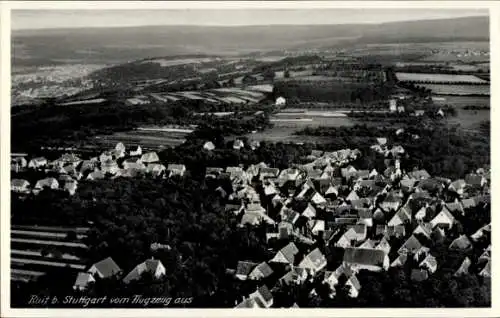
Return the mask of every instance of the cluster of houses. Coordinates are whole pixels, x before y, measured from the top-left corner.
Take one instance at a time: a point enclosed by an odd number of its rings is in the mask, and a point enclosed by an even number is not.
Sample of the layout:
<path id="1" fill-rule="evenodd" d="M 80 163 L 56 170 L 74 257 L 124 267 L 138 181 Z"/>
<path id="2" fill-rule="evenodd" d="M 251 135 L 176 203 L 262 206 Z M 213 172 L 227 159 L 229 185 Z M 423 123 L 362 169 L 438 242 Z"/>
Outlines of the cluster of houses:
<path id="1" fill-rule="evenodd" d="M 410 257 L 414 259 L 411 279 L 415 281 L 425 280 L 436 271 L 439 265 L 428 242 L 434 240 L 453 239 L 448 249 L 467 252 L 474 248 L 474 244 L 491 231 L 490 224 L 485 224 L 472 235 L 453 234 L 458 218 L 466 213 L 469 208 L 490 205 L 489 172 L 481 168 L 459 180 L 451 180 L 440 177 L 432 177 L 425 169 L 402 170 L 398 156 L 405 153 L 401 146 L 388 147 L 386 138 L 378 138 L 372 150 L 393 155 L 393 159 L 387 159 L 385 171 L 357 170 L 351 163 L 361 154 L 358 150 L 345 149 L 333 152 L 312 151 L 307 164 L 298 164 L 282 170 L 268 166 L 264 163 L 244 167 L 207 168 L 206 178 L 231 180 L 232 189 L 219 187 L 215 190 L 228 200 L 226 211 L 238 215 L 242 227 L 266 224 L 268 242 L 280 242 L 285 245 L 275 251 L 275 256 L 264 262 L 241 260 L 233 271 L 237 280 L 253 280 L 261 284 L 255 292 L 238 304 L 237 308 L 272 307 L 272 291 L 283 284 L 301 284 L 308 280 L 314 281 L 320 276 L 330 287 L 330 297 L 334 298 L 340 276 L 346 275 L 351 297 L 356 297 L 362 287 L 356 275 L 360 270 L 381 271 L 404 265 Z M 456 276 L 468 272 L 471 264 L 480 269 L 477 274 L 484 277 L 491 277 L 490 247 L 487 247 L 477 260 L 464 256 L 461 266 L 456 269 Z M 342 263 L 336 268 L 329 268 L 326 256 L 318 245 L 318 241 L 343 250 Z M 403 243 L 392 246 L 395 238 Z M 299 246 L 310 246 L 301 251 Z M 270 284 L 267 278 L 275 276 Z"/>
<path id="2" fill-rule="evenodd" d="M 73 288 L 74 290 L 85 291 L 91 283 L 94 283 L 99 280 L 119 277 L 126 285 L 141 278 L 144 274 L 150 274 L 155 279 L 159 279 L 166 273 L 166 269 L 160 260 L 157 260 L 153 258 L 148 259 L 134 267 L 127 275 L 123 276 L 123 271 L 110 256 L 90 266 L 87 271 L 78 272 Z"/>
<path id="3" fill-rule="evenodd" d="M 155 178 L 165 178 L 175 176 L 173 175 L 183 176 L 186 170 L 185 166 L 181 164 L 169 164 L 166 166 L 160 163 L 160 160 L 156 152 L 151 152 L 143 153 L 140 146 L 127 152 L 125 146 L 120 141 L 113 150 L 103 152 L 97 157 L 84 160 L 73 153 L 66 153 L 56 160 L 50 161 L 43 157 L 37 157 L 27 161 L 26 156 L 16 156 L 11 159 L 11 171 L 18 173 L 31 169 L 37 171 L 41 171 L 53 176 L 37 180 L 33 187 L 27 179 L 11 179 L 11 190 L 16 193 L 23 194 L 33 193 L 38 194 L 42 189 L 46 188 L 65 191 L 74 196 L 77 189 L 79 180 L 100 180 L 108 176 L 112 178 L 125 177 L 135 177 L 139 175 L 149 176 Z"/>

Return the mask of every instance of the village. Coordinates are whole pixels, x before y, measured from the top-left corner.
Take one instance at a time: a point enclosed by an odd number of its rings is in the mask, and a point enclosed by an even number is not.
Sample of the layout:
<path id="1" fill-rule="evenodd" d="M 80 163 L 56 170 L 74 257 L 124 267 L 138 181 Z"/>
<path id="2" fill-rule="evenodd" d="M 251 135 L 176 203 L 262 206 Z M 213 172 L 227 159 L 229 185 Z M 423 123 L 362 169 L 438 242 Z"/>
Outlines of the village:
<path id="1" fill-rule="evenodd" d="M 438 264 L 432 242 L 452 238 L 449 249 L 463 255 L 461 265 L 457 267 L 454 276 L 471 272 L 487 279 L 491 274 L 491 244 L 483 248 L 478 259 L 471 259 L 467 253 L 482 246 L 491 231 L 490 224 L 484 224 L 468 237 L 459 228 L 458 221 L 472 208 L 490 206 L 489 170 L 479 167 L 456 180 L 430 175 L 426 170 L 416 167 L 408 172 L 401 168 L 399 157 L 406 153 L 401 145 L 389 144 L 387 136 L 374 136 L 371 150 L 386 157 L 384 171 L 358 169 L 352 164 L 362 153 L 357 149 L 343 149 L 331 152 L 313 150 L 307 158 L 308 163 L 294 165 L 281 170 L 263 162 L 247 166 L 211 167 L 206 168 L 205 182 L 214 184 L 214 194 L 226 201 L 225 213 L 237 215 L 240 227 L 265 227 L 267 242 L 275 255 L 264 262 L 251 259 L 242 259 L 226 272 L 237 281 L 249 281 L 255 285 L 255 291 L 233 305 L 237 308 L 273 308 L 273 293 L 283 285 L 300 285 L 307 281 L 320 281 L 329 286 L 330 297 L 335 299 L 340 280 L 345 278 L 345 285 L 349 287 L 349 296 L 355 299 L 363 288 L 357 277 L 360 271 L 387 271 L 390 267 L 402 267 L 408 262 L 412 263 L 411 280 L 418 282 L 429 279 L 442 264 Z M 104 152 L 100 156 L 83 159 L 73 153 L 67 153 L 52 162 L 43 157 L 30 158 L 21 154 L 12 154 L 11 171 L 15 174 L 30 170 L 44 173 L 48 177 L 36 180 L 11 179 L 12 193 L 20 197 L 39 194 L 42 190 L 67 192 L 70 197 L 77 192 L 79 182 L 99 182 L 103 179 L 130 178 L 187 178 L 189 174 L 184 164 L 160 162 L 157 152 L 143 152 L 139 144 L 127 149 L 123 143 L 118 143 L 115 148 Z M 110 257 L 103 255 L 102 261 L 78 267 L 73 288 L 84 293 L 89 285 L 104 279 L 117 277 L 127 284 L 147 274 L 159 279 L 167 270 L 161 261 L 153 258 L 145 260 L 132 269 L 123 269 Z M 332 262 L 325 256 L 324 245 L 344 251 Z M 244 147 L 258 148 L 260 144 L 253 142 L 247 145 L 241 140 L 235 139 L 233 146 L 234 152 Z M 216 148 L 211 141 L 206 141 L 200 150 L 209 153 Z M 155 243 L 150 250 L 169 249 L 167 244 Z M 402 129 L 397 129 L 394 134 L 407 133 Z M 317 292 L 313 287 L 309 295 L 314 296 Z"/>

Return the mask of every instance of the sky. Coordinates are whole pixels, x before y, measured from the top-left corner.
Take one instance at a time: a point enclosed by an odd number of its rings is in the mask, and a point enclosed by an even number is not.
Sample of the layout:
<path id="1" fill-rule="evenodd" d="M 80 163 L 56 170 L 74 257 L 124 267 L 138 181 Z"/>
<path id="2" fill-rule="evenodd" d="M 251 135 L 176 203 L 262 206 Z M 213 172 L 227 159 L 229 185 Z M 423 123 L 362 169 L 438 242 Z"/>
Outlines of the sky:
<path id="1" fill-rule="evenodd" d="M 288 24 L 308 25 L 315 24 L 343 24 L 376 23 L 417 20 L 452 18 L 468 16 L 488 16 L 488 11 L 484 9 L 385 9 L 326 9 L 226 9 L 215 9 L 124 10 L 11 10 L 11 25 L 13 30 L 57 28 L 120 27 L 154 25 L 185 25 L 218 26 L 263 25 Z"/>

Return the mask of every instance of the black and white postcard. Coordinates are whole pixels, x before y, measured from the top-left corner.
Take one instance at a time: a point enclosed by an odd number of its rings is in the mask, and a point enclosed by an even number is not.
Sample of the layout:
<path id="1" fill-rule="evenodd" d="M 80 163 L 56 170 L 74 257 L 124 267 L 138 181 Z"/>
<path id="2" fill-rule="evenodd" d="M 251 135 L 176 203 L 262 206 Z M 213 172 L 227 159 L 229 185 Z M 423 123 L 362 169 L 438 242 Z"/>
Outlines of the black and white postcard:
<path id="1" fill-rule="evenodd" d="M 1 2 L 2 21 L 2 316 L 119 316 L 213 315 L 317 315 L 398 316 L 494 316 L 492 246 L 492 117 L 495 43 L 500 31 L 496 5 L 492 2 L 349 3 L 343 2 L 69 2 L 27 2 Z"/>

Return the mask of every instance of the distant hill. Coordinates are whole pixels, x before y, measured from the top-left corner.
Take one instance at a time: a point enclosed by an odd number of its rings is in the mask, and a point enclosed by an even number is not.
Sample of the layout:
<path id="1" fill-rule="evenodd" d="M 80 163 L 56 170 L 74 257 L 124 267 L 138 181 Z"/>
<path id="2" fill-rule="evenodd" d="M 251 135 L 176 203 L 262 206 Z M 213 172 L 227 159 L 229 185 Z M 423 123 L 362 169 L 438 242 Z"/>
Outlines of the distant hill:
<path id="1" fill-rule="evenodd" d="M 14 66 L 26 66 L 40 64 L 42 60 L 51 63 L 117 63 L 150 57 L 191 54 L 209 54 L 224 55 L 242 54 L 259 51 L 324 47 L 330 47 L 369 43 L 411 42 L 460 41 L 466 40 L 481 41 L 489 41 L 489 17 L 469 17 L 464 18 L 371 24 L 334 25 L 284 25 L 229 27 L 183 26 L 155 26 L 111 28 L 61 29 L 27 30 L 14 31 L 12 35 L 12 56 Z"/>

